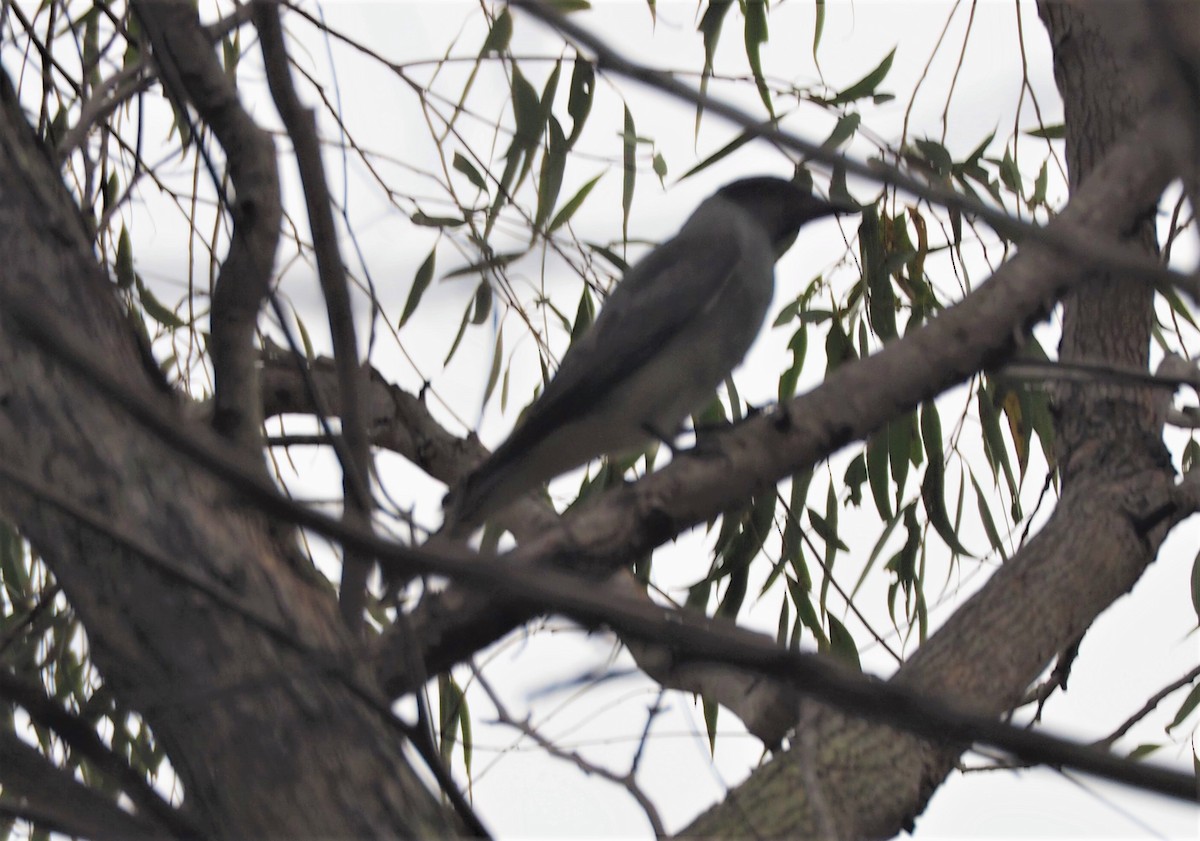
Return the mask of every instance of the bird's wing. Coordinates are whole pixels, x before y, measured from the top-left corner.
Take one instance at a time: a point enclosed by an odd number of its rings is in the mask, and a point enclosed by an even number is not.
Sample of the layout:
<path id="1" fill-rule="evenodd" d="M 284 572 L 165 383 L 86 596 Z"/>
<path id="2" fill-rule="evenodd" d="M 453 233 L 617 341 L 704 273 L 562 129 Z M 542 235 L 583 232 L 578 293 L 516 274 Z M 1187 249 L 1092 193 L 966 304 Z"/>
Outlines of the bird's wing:
<path id="1" fill-rule="evenodd" d="M 569 348 L 553 378 L 512 437 L 535 442 L 550 430 L 579 416 L 633 373 L 717 300 L 727 285 L 734 279 L 741 254 L 725 237 L 718 247 L 711 237 L 679 236 L 659 247 L 631 269 L 609 297 L 592 327 Z"/>

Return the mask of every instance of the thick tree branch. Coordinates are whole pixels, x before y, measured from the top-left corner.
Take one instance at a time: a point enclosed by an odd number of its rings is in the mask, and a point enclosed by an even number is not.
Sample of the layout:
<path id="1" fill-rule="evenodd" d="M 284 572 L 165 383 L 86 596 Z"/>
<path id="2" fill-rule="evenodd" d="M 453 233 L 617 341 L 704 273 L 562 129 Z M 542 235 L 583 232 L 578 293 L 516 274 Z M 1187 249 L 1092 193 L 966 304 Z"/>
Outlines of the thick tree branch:
<path id="1" fill-rule="evenodd" d="M 155 405 L 124 386 L 78 348 L 75 340 L 32 314 L 28 301 L 4 297 L 6 308 L 25 321 L 24 330 L 65 365 L 88 376 L 90 383 L 159 437 L 196 459 L 200 466 L 231 483 L 263 511 L 375 555 L 383 562 L 407 570 L 441 574 L 510 596 L 519 610 L 550 609 L 571 616 L 589 625 L 607 625 L 619 633 L 671 646 L 682 656 L 726 664 L 788 682 L 804 692 L 860 715 L 940 740 L 979 742 L 1001 748 L 1025 759 L 1060 764 L 1189 800 L 1195 798 L 1195 779 L 1189 775 L 1128 762 L 1040 734 L 1033 734 L 927 697 L 904 686 L 873 682 L 826 658 L 783 650 L 767 638 L 700 615 L 651 607 L 599 586 L 581 588 L 579 578 L 550 570 L 533 570 L 484 562 L 472 551 L 450 547 L 416 550 L 347 527 L 344 523 L 294 503 L 264 485 L 258 473 L 241 466 L 227 449 L 212 443 L 196 430 L 181 430 L 167 422 Z"/>
<path id="2" fill-rule="evenodd" d="M 682 531 L 773 487 L 776 482 L 810 466 L 978 371 L 1004 363 L 1028 327 L 1043 317 L 1064 292 L 1089 278 L 1088 266 L 1052 249 L 1035 245 L 1025 248 L 966 299 L 874 355 L 836 369 L 819 387 L 724 434 L 704 455 L 686 455 L 631 486 L 616 489 L 565 519 L 562 526 L 523 543 L 507 557 L 509 565 L 559 564 L 604 576 Z M 1093 239 L 1125 231 L 1156 198 L 1171 177 L 1169 156 L 1153 144 L 1155 121 L 1151 118 L 1125 138 L 1049 227 L 1088 232 Z M 413 626 L 423 642 L 430 671 L 444 670 L 532 616 L 528 612 L 484 594 L 452 587 L 424 599 L 413 614 Z"/>
<path id="3" fill-rule="evenodd" d="M 274 145 L 269 134 L 255 124 L 240 102 L 236 88 L 219 63 L 207 35 L 199 23 L 195 5 L 187 0 L 135 0 L 133 6 L 150 40 L 163 85 L 185 114 L 189 102 L 216 136 L 226 153 L 229 174 L 236 196 L 226 203 L 233 218 L 233 235 L 213 291 L 210 320 L 211 340 L 209 347 L 214 371 L 214 427 L 250 452 L 261 455 L 261 411 L 254 344 L 259 312 L 269 292 L 282 217 L 279 181 Z"/>

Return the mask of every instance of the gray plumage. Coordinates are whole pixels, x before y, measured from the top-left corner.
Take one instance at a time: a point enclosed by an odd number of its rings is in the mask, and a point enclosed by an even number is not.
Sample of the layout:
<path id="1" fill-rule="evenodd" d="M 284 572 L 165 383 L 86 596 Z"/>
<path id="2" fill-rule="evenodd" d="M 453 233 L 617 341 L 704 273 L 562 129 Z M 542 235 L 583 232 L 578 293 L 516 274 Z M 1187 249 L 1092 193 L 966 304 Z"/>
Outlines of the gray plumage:
<path id="1" fill-rule="evenodd" d="M 770 176 L 734 181 L 700 204 L 677 235 L 630 268 L 608 298 L 592 327 L 567 350 L 557 372 L 509 438 L 445 499 L 446 525 L 457 534 L 470 530 L 529 490 L 599 456 L 635 452 L 653 438 L 674 436 L 687 416 L 706 405 L 723 379 L 740 363 L 761 328 L 773 295 L 775 259 L 788 248 L 805 221 L 857 209 L 817 198 L 791 182 Z"/>

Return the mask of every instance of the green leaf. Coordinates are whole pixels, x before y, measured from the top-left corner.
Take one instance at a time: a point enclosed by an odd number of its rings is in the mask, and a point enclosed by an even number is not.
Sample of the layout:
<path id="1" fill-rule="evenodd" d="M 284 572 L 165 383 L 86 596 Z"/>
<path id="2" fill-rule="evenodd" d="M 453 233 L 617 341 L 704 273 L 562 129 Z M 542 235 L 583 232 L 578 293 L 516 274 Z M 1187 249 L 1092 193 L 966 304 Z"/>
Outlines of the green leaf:
<path id="1" fill-rule="evenodd" d="M 310 335 L 303 320 L 298 312 L 293 309 L 293 317 L 300 335 L 301 343 L 305 353 L 305 358 L 311 362 L 316 358 L 314 349 Z"/>
<path id="2" fill-rule="evenodd" d="M 1063 139 L 1065 136 L 1065 125 L 1061 123 L 1043 127 L 1025 132 L 1028 136 L 1043 139 Z"/>
<path id="3" fill-rule="evenodd" d="M 830 135 L 822 144 L 823 149 L 836 149 L 853 137 L 861 123 L 861 114 L 853 112 L 840 117 Z"/>
<path id="4" fill-rule="evenodd" d="M 119 198 L 120 194 L 120 183 L 116 172 L 112 172 L 103 185 L 102 196 L 102 207 L 106 211 L 115 205 Z"/>
<path id="5" fill-rule="evenodd" d="M 944 177 L 949 177 L 953 167 L 953 160 L 948 150 L 941 143 L 927 139 L 917 139 L 915 144 L 924 159 L 935 172 Z"/>
<path id="6" fill-rule="evenodd" d="M 1163 296 L 1170 306 L 1173 313 L 1186 321 L 1193 327 L 1200 327 L 1191 313 L 1189 304 L 1185 303 L 1180 297 L 1174 288 L 1159 289 L 1159 294 Z"/>
<path id="7" fill-rule="evenodd" d="M 1031 210 L 1045 203 L 1048 184 L 1048 160 L 1044 160 L 1035 181 L 1034 189 L 1032 194 L 1027 201 L 1027 205 Z"/>
<path id="8" fill-rule="evenodd" d="M 119 236 L 115 264 L 117 285 L 123 289 L 129 289 L 134 285 L 136 276 L 134 269 L 131 239 L 126 227 L 123 222 Z"/>
<path id="9" fill-rule="evenodd" d="M 470 322 L 470 315 L 472 310 L 469 305 L 464 311 L 457 333 L 452 341 L 451 346 L 443 363 L 443 367 L 448 364 L 455 354 L 465 333 L 466 328 Z"/>
<path id="10" fill-rule="evenodd" d="M 775 115 L 771 98 L 762 69 L 760 47 L 768 41 L 767 2 L 749 2 L 744 5 L 744 37 L 746 54 L 760 97 L 773 120 Z"/>
<path id="11" fill-rule="evenodd" d="M 1154 743 L 1142 743 L 1129 753 L 1127 758 L 1131 760 L 1136 761 L 1143 759 L 1158 750 L 1163 745 Z"/>
<path id="12" fill-rule="evenodd" d="M 537 91 L 521 72 L 515 62 L 512 66 L 512 83 L 511 88 L 515 130 L 513 145 L 524 151 L 534 148 L 540 140 L 546 121 Z"/>
<path id="13" fill-rule="evenodd" d="M 186 322 L 179 318 L 174 311 L 162 304 L 153 294 L 149 288 L 145 285 L 140 276 L 135 273 L 134 277 L 141 305 L 145 313 L 165 328 L 172 330 L 186 326 Z"/>
<path id="14" fill-rule="evenodd" d="M 819 650 L 826 650 L 828 646 L 828 640 L 811 599 L 809 589 L 804 589 L 796 582 L 789 578 L 787 582 L 789 595 L 797 612 L 797 618 L 802 625 L 810 630 L 817 642 Z"/>
<path id="15" fill-rule="evenodd" d="M 590 288 L 584 283 L 583 291 L 577 309 L 574 323 L 571 328 L 571 342 L 573 343 L 586 333 L 594 320 L 595 314 L 595 305 Z"/>
<path id="16" fill-rule="evenodd" d="M 843 482 L 848 491 L 849 502 L 858 508 L 862 504 L 862 485 L 867 479 L 867 468 L 864 456 L 860 453 L 850 463 L 844 475 Z"/>
<path id="17" fill-rule="evenodd" d="M 1023 189 L 1021 181 L 1021 175 L 1015 161 L 1008 148 L 1006 148 L 1002 159 L 999 163 L 999 172 L 1002 183 L 1014 194 L 1019 197 L 1023 195 Z"/>
<path id="18" fill-rule="evenodd" d="M 814 35 L 813 39 L 812 52 L 815 64 L 817 61 L 817 53 L 823 30 L 825 19 L 825 0 L 816 0 L 815 5 Z"/>
<path id="19" fill-rule="evenodd" d="M 885 568 L 895 573 L 897 577 L 897 581 L 902 587 L 907 594 L 917 585 L 916 559 L 921 546 L 921 528 L 916 516 L 915 503 L 906 506 L 903 512 L 903 516 L 907 537 L 905 544 L 899 551 L 892 556 Z"/>
<path id="20" fill-rule="evenodd" d="M 856 644 L 853 638 L 842 623 L 830 613 L 827 617 L 829 628 L 829 651 L 835 657 L 851 666 L 857 671 L 861 671 L 861 665 Z"/>
<path id="21" fill-rule="evenodd" d="M 484 259 L 452 271 L 446 274 L 442 279 L 444 281 L 459 277 L 480 274 L 486 275 L 489 271 L 501 268 L 524 255 L 524 251 L 499 254 L 491 254 Z"/>
<path id="22" fill-rule="evenodd" d="M 896 304 L 890 276 L 886 263 L 886 254 L 883 239 L 883 229 L 874 206 L 865 207 L 859 229 L 860 255 L 863 267 L 863 281 L 866 287 L 869 319 L 873 331 L 886 342 L 897 337 L 895 314 Z"/>
<path id="23" fill-rule="evenodd" d="M 715 754 L 715 740 L 717 732 L 717 722 L 719 710 L 719 704 L 711 700 L 707 697 L 702 697 L 703 714 L 707 733 L 709 739 L 710 753 Z"/>
<path id="24" fill-rule="evenodd" d="M 896 51 L 894 47 L 878 66 L 865 76 L 830 100 L 825 104 L 834 105 L 844 104 L 862 98 L 874 95 L 878 87 L 890 70 Z"/>
<path id="25" fill-rule="evenodd" d="M 588 10 L 592 7 L 588 0 L 549 0 L 546 4 L 561 14 L 565 14 L 580 11 Z"/>
<path id="26" fill-rule="evenodd" d="M 141 51 L 140 46 L 144 41 L 144 35 L 138 16 L 134 15 L 125 15 L 126 46 L 122 59 L 122 69 L 127 70 L 141 62 Z"/>
<path id="27" fill-rule="evenodd" d="M 856 355 L 852 344 L 843 329 L 839 321 L 834 321 L 831 325 L 826 337 L 825 345 L 827 364 L 827 373 L 831 372 L 837 367 L 846 361 L 854 359 Z"/>
<path id="28" fill-rule="evenodd" d="M 628 270 L 630 266 L 621 256 L 616 254 L 611 248 L 597 243 L 588 242 L 584 243 L 595 253 L 602 257 L 622 273 Z"/>
<path id="29" fill-rule="evenodd" d="M 738 134 L 735 138 L 720 149 L 688 170 L 680 177 L 681 181 L 699 172 L 716 163 L 752 140 L 756 139 L 757 135 L 747 129 Z"/>
<path id="30" fill-rule="evenodd" d="M 1182 456 L 1182 469 L 1185 474 L 1191 471 L 1200 461 L 1200 443 L 1194 438 L 1190 438 L 1184 448 Z M 1198 606 L 1198 612 L 1200 612 L 1200 606 Z"/>
<path id="31" fill-rule="evenodd" d="M 634 121 L 629 107 L 625 104 L 624 111 L 624 126 L 622 138 L 623 152 L 623 167 L 622 208 L 623 212 L 622 221 L 622 236 L 624 242 L 628 243 L 628 223 L 633 199 L 636 176 L 636 153 L 637 137 Z"/>
<path id="32" fill-rule="evenodd" d="M 410 220 L 413 224 L 424 227 L 451 228 L 462 226 L 465 222 L 463 218 L 455 217 L 431 216 L 421 211 L 417 211 L 410 216 Z"/>
<path id="33" fill-rule="evenodd" d="M 851 593 L 852 600 L 863 584 L 895 528 L 900 521 L 905 512 L 901 511 L 887 521 L 866 562 Z M 905 508 L 911 509 L 913 505 L 911 504 Z"/>
<path id="34" fill-rule="evenodd" d="M 921 448 L 918 440 L 917 421 L 916 414 L 911 412 L 890 422 L 888 428 L 890 465 L 893 479 L 896 485 L 896 503 L 898 507 L 904 490 L 910 464 L 921 462 Z"/>
<path id="35" fill-rule="evenodd" d="M 593 65 L 584 58 L 577 56 L 574 63 L 572 77 L 570 83 L 568 103 L 568 113 L 572 120 L 572 131 L 567 143 L 568 147 L 572 147 L 580 135 L 592 107 L 595 85 L 595 71 Z"/>
<path id="36" fill-rule="evenodd" d="M 660 183 L 664 181 L 668 171 L 667 163 L 661 152 L 656 152 L 652 159 L 652 168 L 655 173 L 660 179 Z"/>
<path id="37" fill-rule="evenodd" d="M 438 675 L 439 718 L 441 742 L 439 746 L 443 761 L 449 761 L 458 734 L 464 721 L 469 718 L 465 694 L 450 674 Z"/>
<path id="38" fill-rule="evenodd" d="M 434 274 L 436 259 L 436 245 L 430 252 L 418 269 L 408 296 L 398 325 L 398 329 L 403 327 L 416 309 L 422 297 L 429 286 Z"/>
<path id="39" fill-rule="evenodd" d="M 836 518 L 831 526 L 829 521 L 810 507 L 807 511 L 810 523 L 815 533 L 828 545 L 845 551 L 849 551 L 848 547 L 839 540 L 836 530 Z"/>
<path id="40" fill-rule="evenodd" d="M 99 65 L 100 55 L 99 23 L 98 18 L 99 13 L 97 7 L 93 6 L 83 17 L 84 28 L 82 57 L 83 61 L 83 68 L 90 83 L 94 86 L 100 84 L 101 78 Z"/>
<path id="41" fill-rule="evenodd" d="M 931 401 L 922 405 L 921 416 L 921 430 L 927 457 L 925 479 L 922 485 L 922 499 L 930 523 L 954 554 L 974 557 L 961 543 L 951 523 L 946 507 L 944 495 L 944 466 L 940 420 L 936 407 Z"/>
<path id="42" fill-rule="evenodd" d="M 584 184 L 580 189 L 559 211 L 552 220 L 547 229 L 547 233 L 552 233 L 570 220 L 590 193 L 603 174 L 601 173 Z"/>
<path id="43" fill-rule="evenodd" d="M 698 135 L 704 107 L 703 99 L 706 94 L 709 80 L 713 72 L 713 62 L 724 19 L 732 5 L 732 0 L 710 0 L 697 28 L 702 34 L 705 53 L 705 59 L 700 82 L 701 101 L 697 106 L 694 132 Z"/>
<path id="44" fill-rule="evenodd" d="M 1200 553 L 1198 553 L 1194 561 L 1191 573 L 1191 598 L 1194 610 L 1199 620 L 1200 618 Z"/>
<path id="45" fill-rule="evenodd" d="M 541 94 L 539 108 L 540 108 L 539 121 L 544 131 L 552 117 L 554 101 L 556 96 L 558 84 L 561 77 L 562 61 L 560 58 L 555 64 L 554 68 L 548 77 Z M 565 149 L 565 140 L 563 145 Z"/>
<path id="46" fill-rule="evenodd" d="M 1186 718 L 1200 705 L 1200 683 L 1197 683 L 1188 694 L 1180 707 L 1171 723 L 1167 725 L 1166 729 L 1168 732 L 1183 723 Z"/>
<path id="47" fill-rule="evenodd" d="M 558 120 L 551 116 L 549 120 L 549 137 L 548 148 L 542 160 L 538 189 L 538 202 L 534 224 L 537 229 L 542 227 L 554 209 L 561 187 L 566 164 L 568 147 L 564 134 Z"/>
<path id="48" fill-rule="evenodd" d="M 839 540 L 837 533 L 838 527 L 839 509 L 835 492 L 831 481 L 827 494 L 825 519 L 827 528 L 832 536 L 833 540 L 825 539 L 825 552 L 824 565 L 819 598 L 819 606 L 823 615 L 826 611 L 828 590 L 833 579 L 833 572 L 838 549 L 849 552 L 848 547 Z"/>
<path id="49" fill-rule="evenodd" d="M 236 83 L 237 75 L 237 67 L 241 58 L 240 37 L 240 28 L 230 36 L 222 39 L 222 50 L 224 70 L 227 76 Z"/>
<path id="50" fill-rule="evenodd" d="M 802 525 L 799 518 L 804 508 L 813 473 L 809 470 L 792 477 L 787 520 L 784 536 L 785 555 L 799 561 L 798 565 L 793 562 L 793 569 L 805 590 L 811 590 L 812 581 L 807 568 L 803 561 L 801 550 L 803 539 Z"/>
<path id="51" fill-rule="evenodd" d="M 788 349 L 791 354 L 791 363 L 779 378 L 777 399 L 781 403 L 795 396 L 799 377 L 802 371 L 807 351 L 807 326 L 802 322 L 788 343 Z"/>
<path id="52" fill-rule="evenodd" d="M 471 183 L 483 192 L 487 193 L 487 182 L 471 162 L 460 153 L 456 151 L 453 156 L 452 167 L 466 176 Z"/>
<path id="53" fill-rule="evenodd" d="M 998 481 L 997 467 L 1004 473 L 1010 495 L 1016 497 L 1017 486 L 1000 426 L 998 413 L 992 398 L 990 385 L 986 388 L 981 385 L 977 392 L 977 408 L 984 435 L 984 450 L 992 469 L 994 478 Z"/>
<path id="54" fill-rule="evenodd" d="M 1005 388 L 1002 393 L 1001 402 L 1001 407 L 1007 421 L 1010 435 L 1017 457 L 1019 477 L 1023 480 L 1028 461 L 1030 440 L 1029 435 L 1029 427 L 1020 395 L 1016 390 Z"/>
<path id="55" fill-rule="evenodd" d="M 483 324 L 488 318 L 491 312 L 493 297 L 493 290 L 486 278 L 479 283 L 472 304 L 471 322 L 476 325 Z"/>
<path id="56" fill-rule="evenodd" d="M 976 479 L 973 472 L 971 472 L 971 481 L 976 493 L 978 511 L 991 547 L 999 554 L 1002 560 L 1007 561 L 1008 556 L 992 515 L 985 496 Z"/>
<path id="57" fill-rule="evenodd" d="M 493 350 L 492 364 L 486 385 L 483 400 L 483 404 L 487 403 L 497 383 L 502 365 L 503 355 L 503 329 L 502 326 L 496 331 L 496 338 Z"/>
<path id="58" fill-rule="evenodd" d="M 499 55 L 503 53 L 508 49 L 513 32 L 513 24 L 511 15 L 506 5 L 503 10 L 494 20 L 482 47 L 480 51 L 480 57 L 493 53 Z"/>
<path id="59" fill-rule="evenodd" d="M 867 443 L 865 461 L 873 499 L 878 513 L 883 520 L 891 520 L 893 516 L 890 502 L 889 437 L 886 430 L 879 430 L 870 436 Z"/>

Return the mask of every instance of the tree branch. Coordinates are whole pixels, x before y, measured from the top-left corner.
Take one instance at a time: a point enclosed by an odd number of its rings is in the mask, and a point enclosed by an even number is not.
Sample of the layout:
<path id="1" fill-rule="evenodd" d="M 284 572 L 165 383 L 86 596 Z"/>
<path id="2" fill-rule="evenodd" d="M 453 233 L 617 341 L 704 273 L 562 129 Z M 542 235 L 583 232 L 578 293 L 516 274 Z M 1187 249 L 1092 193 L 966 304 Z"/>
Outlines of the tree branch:
<path id="1" fill-rule="evenodd" d="M 147 783 L 144 777 L 119 758 L 100 740 L 94 728 L 68 712 L 45 695 L 40 686 L 31 685 L 20 680 L 6 671 L 0 670 L 0 696 L 24 708 L 32 720 L 52 730 L 60 736 L 78 758 L 83 758 L 120 787 L 147 820 L 152 820 L 162 829 L 177 837 L 193 837 L 198 835 L 198 829 L 181 812 L 170 805 Z"/>
<path id="2" fill-rule="evenodd" d="M 556 610 L 590 625 L 607 625 L 620 633 L 672 646 L 683 656 L 732 665 L 791 683 L 804 692 L 859 715 L 940 741 L 981 743 L 998 747 L 1026 760 L 1059 764 L 1188 800 L 1198 799 L 1194 776 L 1126 761 L 1041 734 L 1030 733 L 930 698 L 905 686 L 871 681 L 826 658 L 782 650 L 772 640 L 702 616 L 651 608 L 597 586 L 581 587 L 579 578 L 550 570 L 536 570 L 486 561 L 468 550 L 451 547 L 417 550 L 348 527 L 344 523 L 285 498 L 256 471 L 247 468 L 229 448 L 170 422 L 158 405 L 127 386 L 83 352 L 74 338 L 58 330 L 20 294 L 9 294 L 0 288 L 6 311 L 22 322 L 25 334 L 66 366 L 88 376 L 91 384 L 162 439 L 235 488 L 264 513 L 316 531 L 406 571 L 443 575 L 510 597 L 517 611 Z"/>
<path id="3" fill-rule="evenodd" d="M 1003 364 L 1029 327 L 1045 316 L 1059 296 L 1090 277 L 1090 267 L 1052 248 L 1030 244 L 963 301 L 871 356 L 838 368 L 819 386 L 772 411 L 748 420 L 718 438 L 704 455 L 685 454 L 637 483 L 614 490 L 505 556 L 507 565 L 530 568 L 556 565 L 606 575 L 688 528 L 733 507 L 785 478 L 809 467 L 980 370 Z M 1049 227 L 1087 231 L 1094 240 L 1125 230 L 1170 180 L 1169 156 L 1154 145 L 1154 114 L 1126 137 Z M 413 627 L 423 639 L 431 672 L 447 668 L 532 616 L 488 594 L 451 588 L 426 597 L 413 613 Z"/>
<path id="4" fill-rule="evenodd" d="M 335 356 L 342 448 L 334 444 L 342 467 L 344 500 L 343 517 L 348 526 L 371 529 L 371 458 L 365 423 L 362 392 L 365 378 L 358 362 L 358 350 L 348 285 L 337 236 L 313 111 L 303 106 L 294 88 L 277 3 L 272 0 L 255 0 L 254 19 L 259 32 L 269 88 L 295 150 L 306 201 L 321 287 L 325 298 Z M 344 622 L 357 634 L 362 631 L 367 579 L 372 560 L 343 547 L 343 566 L 339 601 Z"/>
<path id="5" fill-rule="evenodd" d="M 82 784 L 67 772 L 51 764 L 45 757 L 10 733 L 0 733 L 0 786 L 4 787 L 0 800 L 0 812 L 30 821 L 39 828 L 102 841 L 120 841 L 124 839 L 142 839 L 146 841 L 163 837 L 165 826 L 152 824 L 141 818 L 122 811 L 114 802 Z M 176 839 L 196 836 L 172 834 Z"/>
<path id="6" fill-rule="evenodd" d="M 269 293 L 282 216 L 279 181 L 274 145 L 269 134 L 256 125 L 241 103 L 236 89 L 218 62 L 206 33 L 200 26 L 195 5 L 187 0 L 135 0 L 133 6 L 149 38 L 164 87 L 185 114 L 188 102 L 213 131 L 226 153 L 229 173 L 235 192 L 234 202 L 225 201 L 233 220 L 233 235 L 213 291 L 210 320 L 211 334 L 210 350 L 214 375 L 214 428 L 249 451 L 261 456 L 261 404 L 253 346 L 259 311 Z M 222 193 L 219 181 L 214 187 Z"/>

